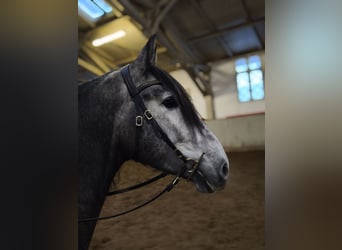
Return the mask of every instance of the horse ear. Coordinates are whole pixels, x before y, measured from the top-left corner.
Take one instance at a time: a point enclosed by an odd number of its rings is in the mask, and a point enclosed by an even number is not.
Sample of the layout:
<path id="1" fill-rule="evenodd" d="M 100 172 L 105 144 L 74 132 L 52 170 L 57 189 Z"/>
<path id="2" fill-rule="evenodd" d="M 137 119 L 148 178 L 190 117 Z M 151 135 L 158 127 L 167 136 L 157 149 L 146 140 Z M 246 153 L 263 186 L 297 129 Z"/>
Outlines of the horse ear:
<path id="1" fill-rule="evenodd" d="M 144 71 L 150 66 L 156 64 L 157 58 L 157 52 L 156 39 L 156 35 L 152 35 L 144 47 L 139 54 L 137 58 L 134 63 L 137 67 L 138 66 L 141 70 L 143 67 Z"/>

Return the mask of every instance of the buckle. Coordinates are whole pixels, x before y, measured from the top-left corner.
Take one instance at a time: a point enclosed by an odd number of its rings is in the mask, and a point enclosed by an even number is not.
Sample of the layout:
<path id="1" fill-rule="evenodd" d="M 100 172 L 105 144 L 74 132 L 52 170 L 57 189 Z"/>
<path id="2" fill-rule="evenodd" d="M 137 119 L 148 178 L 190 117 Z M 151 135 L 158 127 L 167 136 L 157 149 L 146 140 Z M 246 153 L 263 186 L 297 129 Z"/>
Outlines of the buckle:
<path id="1" fill-rule="evenodd" d="M 150 110 L 145 110 L 144 114 L 147 119 L 150 120 L 153 118 L 153 115 L 152 115 Z"/>
<path id="2" fill-rule="evenodd" d="M 136 126 L 139 127 L 143 126 L 143 117 L 141 116 L 136 116 Z"/>

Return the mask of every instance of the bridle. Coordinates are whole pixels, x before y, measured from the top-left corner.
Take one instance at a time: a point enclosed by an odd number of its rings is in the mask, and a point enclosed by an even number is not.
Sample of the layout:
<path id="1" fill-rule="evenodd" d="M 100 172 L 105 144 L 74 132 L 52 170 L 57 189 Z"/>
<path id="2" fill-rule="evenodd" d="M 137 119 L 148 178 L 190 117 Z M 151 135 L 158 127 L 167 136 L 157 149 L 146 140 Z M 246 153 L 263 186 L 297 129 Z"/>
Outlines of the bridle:
<path id="1" fill-rule="evenodd" d="M 129 64 L 121 68 L 121 73 L 130 96 L 135 105 L 136 115 L 135 121 L 136 129 L 136 138 L 134 154 L 137 153 L 138 142 L 142 128 L 145 122 L 147 122 L 151 124 L 154 131 L 175 153 L 178 158 L 182 160 L 184 164 L 182 169 L 177 174 L 173 180 L 160 192 L 149 200 L 137 206 L 123 212 L 108 216 L 79 219 L 78 222 L 88 222 L 108 219 L 120 216 L 134 211 L 150 203 L 158 198 L 165 193 L 171 191 L 177 184 L 181 178 L 188 180 L 190 180 L 195 173 L 198 173 L 200 177 L 204 178 L 202 173 L 198 170 L 205 153 L 203 152 L 199 159 L 195 159 L 185 156 L 173 143 L 162 129 L 154 118 L 150 110 L 145 105 L 142 97 L 140 94 L 143 90 L 152 86 L 161 84 L 159 80 L 145 82 L 136 87 L 130 75 Z M 167 173 L 163 173 L 142 183 L 124 189 L 113 191 L 106 194 L 109 196 L 131 191 L 149 184 L 158 180 L 168 175 Z"/>
<path id="2" fill-rule="evenodd" d="M 193 163 L 191 168 L 184 168 L 184 172 L 178 175 L 182 178 L 185 172 L 189 175 L 186 179 L 190 179 L 195 173 L 198 167 L 200 162 L 191 158 L 187 157 L 178 149 L 159 125 L 157 121 L 154 118 L 151 112 L 145 105 L 142 97 L 140 94 L 143 90 L 152 86 L 161 84 L 161 82 L 157 80 L 155 81 L 149 81 L 140 85 L 136 87 L 130 75 L 129 66 L 128 64 L 121 69 L 121 74 L 127 87 L 129 94 L 135 105 L 136 115 L 136 125 L 137 129 L 136 142 L 136 147 L 138 144 L 139 134 L 143 125 L 145 120 L 151 124 L 153 129 L 158 136 L 166 143 L 185 164 L 186 167 L 189 163 Z M 202 160 L 204 154 L 199 158 Z"/>

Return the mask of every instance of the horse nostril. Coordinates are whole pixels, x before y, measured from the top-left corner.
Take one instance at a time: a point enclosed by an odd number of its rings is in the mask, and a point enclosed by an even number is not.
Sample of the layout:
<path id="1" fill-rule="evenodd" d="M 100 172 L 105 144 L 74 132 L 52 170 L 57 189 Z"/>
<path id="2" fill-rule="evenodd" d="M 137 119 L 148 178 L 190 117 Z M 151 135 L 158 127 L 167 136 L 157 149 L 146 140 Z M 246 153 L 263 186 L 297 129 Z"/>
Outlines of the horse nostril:
<path id="1" fill-rule="evenodd" d="M 226 177 L 228 173 L 228 166 L 226 162 L 221 166 L 221 168 L 220 172 L 222 177 Z"/>

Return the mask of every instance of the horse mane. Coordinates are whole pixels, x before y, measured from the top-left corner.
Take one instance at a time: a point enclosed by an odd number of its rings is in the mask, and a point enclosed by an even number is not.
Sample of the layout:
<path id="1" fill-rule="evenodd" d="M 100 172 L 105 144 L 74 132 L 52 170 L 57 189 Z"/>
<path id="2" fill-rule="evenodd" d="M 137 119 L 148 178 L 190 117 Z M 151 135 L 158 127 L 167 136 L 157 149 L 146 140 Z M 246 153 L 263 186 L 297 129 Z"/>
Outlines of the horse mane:
<path id="1" fill-rule="evenodd" d="M 150 65 L 149 69 L 152 74 L 167 88 L 173 92 L 174 92 L 176 100 L 179 104 L 182 114 L 186 123 L 190 126 L 194 126 L 201 131 L 204 127 L 203 123 L 198 112 L 194 106 L 192 102 L 190 97 L 182 86 L 178 81 L 165 71 L 161 69 L 154 65 Z"/>
<path id="2" fill-rule="evenodd" d="M 187 125 L 195 127 L 201 131 L 204 127 L 203 123 L 200 118 L 200 116 L 193 104 L 190 97 L 180 83 L 168 73 L 165 70 L 161 69 L 154 65 L 150 64 L 145 73 L 146 75 L 148 71 L 154 75 L 164 86 L 175 94 L 176 101 L 177 101 L 180 107 L 182 114 Z M 83 83 L 78 86 L 78 91 L 79 95 L 86 92 L 89 88 L 102 82 L 107 75 L 112 72 L 108 72 L 108 73 L 90 80 Z"/>

